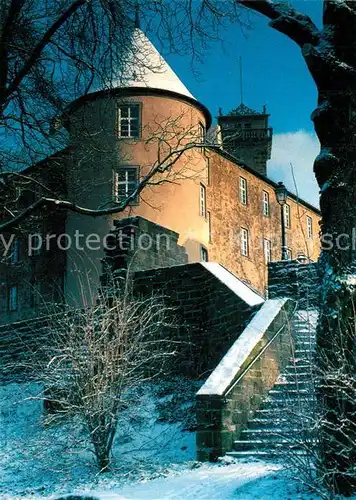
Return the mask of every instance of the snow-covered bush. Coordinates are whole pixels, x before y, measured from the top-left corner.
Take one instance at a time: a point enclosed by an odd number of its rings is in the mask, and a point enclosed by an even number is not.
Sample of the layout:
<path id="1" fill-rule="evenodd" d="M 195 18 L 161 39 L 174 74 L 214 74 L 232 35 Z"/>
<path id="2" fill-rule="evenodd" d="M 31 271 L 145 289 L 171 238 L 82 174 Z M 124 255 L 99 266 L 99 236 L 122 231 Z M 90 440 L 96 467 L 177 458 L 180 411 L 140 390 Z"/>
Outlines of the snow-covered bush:
<path id="1" fill-rule="evenodd" d="M 105 471 L 109 469 L 110 453 L 117 428 L 119 416 L 132 402 L 134 391 L 141 385 L 168 371 L 167 361 L 176 353 L 168 332 L 173 325 L 167 321 L 166 307 L 157 297 L 133 298 L 127 286 L 117 287 L 109 293 L 102 293 L 95 304 L 74 314 L 64 315 L 58 323 L 54 322 L 51 334 L 30 361 L 33 378 L 45 387 L 40 396 L 44 400 L 47 411 L 47 423 L 55 422 L 64 416 L 76 416 L 83 423 L 89 435 L 100 471 Z"/>

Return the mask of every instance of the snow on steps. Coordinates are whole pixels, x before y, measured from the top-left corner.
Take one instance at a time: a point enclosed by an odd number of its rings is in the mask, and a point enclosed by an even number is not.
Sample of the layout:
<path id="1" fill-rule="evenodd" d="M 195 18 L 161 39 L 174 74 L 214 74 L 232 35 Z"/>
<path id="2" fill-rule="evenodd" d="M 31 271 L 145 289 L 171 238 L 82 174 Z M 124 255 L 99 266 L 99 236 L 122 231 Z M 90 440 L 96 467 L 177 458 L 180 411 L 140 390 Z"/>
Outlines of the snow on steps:
<path id="1" fill-rule="evenodd" d="M 317 320 L 317 311 L 298 311 L 292 320 L 292 328 L 295 344 L 294 356 L 269 393 L 260 409 L 256 411 L 254 417 L 249 421 L 246 429 L 241 432 L 240 439 L 234 442 L 235 450 L 227 454 L 236 458 L 257 457 L 274 457 L 287 449 L 298 454 L 304 454 L 303 445 L 304 441 L 311 442 L 312 438 L 310 421 L 315 400 L 313 386 L 312 361 L 315 348 L 315 332 Z"/>

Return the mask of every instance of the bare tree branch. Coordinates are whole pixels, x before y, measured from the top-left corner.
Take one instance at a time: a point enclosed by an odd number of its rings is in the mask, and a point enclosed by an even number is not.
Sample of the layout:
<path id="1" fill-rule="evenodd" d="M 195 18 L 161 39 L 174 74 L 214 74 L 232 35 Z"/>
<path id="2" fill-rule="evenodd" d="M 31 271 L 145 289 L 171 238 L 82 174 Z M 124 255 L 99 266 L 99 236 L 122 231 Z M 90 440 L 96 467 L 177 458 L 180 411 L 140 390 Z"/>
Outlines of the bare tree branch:
<path id="1" fill-rule="evenodd" d="M 317 45 L 320 39 L 320 32 L 310 17 L 295 10 L 290 4 L 283 2 L 274 2 L 271 0 L 236 0 L 236 2 L 267 17 L 271 20 L 269 24 L 271 27 L 284 34 L 297 43 L 301 47 L 306 44 Z"/>

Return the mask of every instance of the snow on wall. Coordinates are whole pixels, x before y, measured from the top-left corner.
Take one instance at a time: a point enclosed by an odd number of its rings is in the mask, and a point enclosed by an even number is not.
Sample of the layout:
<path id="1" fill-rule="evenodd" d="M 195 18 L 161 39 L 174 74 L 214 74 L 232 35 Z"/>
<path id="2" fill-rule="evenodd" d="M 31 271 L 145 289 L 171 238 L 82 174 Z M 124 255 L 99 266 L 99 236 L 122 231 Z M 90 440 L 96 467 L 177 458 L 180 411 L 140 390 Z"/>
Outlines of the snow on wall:
<path id="1" fill-rule="evenodd" d="M 275 299 L 267 300 L 229 350 L 196 395 L 216 395 L 221 396 L 228 388 L 255 346 L 262 338 L 266 331 L 285 304 L 289 299 L 284 298 L 280 299 Z"/>
<path id="2" fill-rule="evenodd" d="M 245 302 L 250 306 L 254 306 L 259 305 L 264 303 L 264 299 L 257 293 L 231 273 L 227 269 L 221 265 L 215 262 L 201 262 L 201 265 L 207 269 L 211 273 L 220 281 Z"/>

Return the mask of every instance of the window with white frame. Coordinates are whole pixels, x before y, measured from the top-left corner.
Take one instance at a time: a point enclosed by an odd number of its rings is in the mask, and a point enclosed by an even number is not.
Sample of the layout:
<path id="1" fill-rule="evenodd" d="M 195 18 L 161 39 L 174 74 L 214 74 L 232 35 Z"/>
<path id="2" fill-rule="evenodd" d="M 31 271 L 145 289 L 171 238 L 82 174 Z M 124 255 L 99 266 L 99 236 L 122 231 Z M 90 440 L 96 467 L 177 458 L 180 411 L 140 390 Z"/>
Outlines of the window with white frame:
<path id="1" fill-rule="evenodd" d="M 262 194 L 263 213 L 264 216 L 269 217 L 270 215 L 269 197 L 269 193 L 265 191 L 263 191 Z"/>
<path id="2" fill-rule="evenodd" d="M 202 246 L 201 247 L 201 261 L 204 262 L 208 262 L 208 252 L 206 248 Z"/>
<path id="3" fill-rule="evenodd" d="M 310 216 L 306 216 L 306 222 L 307 232 L 307 236 L 308 238 L 312 238 L 313 234 L 313 226 L 312 222 L 313 222 L 311 217 Z"/>
<path id="4" fill-rule="evenodd" d="M 118 105 L 118 136 L 124 138 L 139 138 L 140 134 L 140 104 L 134 103 Z"/>
<path id="5" fill-rule="evenodd" d="M 114 196 L 116 202 L 122 202 L 128 198 L 137 188 L 139 180 L 139 168 L 136 166 L 128 166 L 126 167 L 119 167 L 114 173 Z M 129 203 L 138 203 L 138 198 L 137 196 Z"/>
<path id="6" fill-rule="evenodd" d="M 291 219 L 290 210 L 290 206 L 289 204 L 285 204 L 284 206 L 283 204 L 284 217 L 284 221 L 286 229 L 287 228 L 291 228 Z"/>
<path id="7" fill-rule="evenodd" d="M 286 249 L 286 254 L 287 260 L 292 260 L 292 250 L 289 248 Z"/>
<path id="8" fill-rule="evenodd" d="M 263 241 L 264 248 L 264 252 L 265 260 L 266 263 L 271 262 L 271 242 L 270 240 L 265 238 Z"/>
<path id="9" fill-rule="evenodd" d="M 202 184 L 200 184 L 200 215 L 206 218 L 207 213 L 206 206 L 206 187 Z"/>
<path id="10" fill-rule="evenodd" d="M 245 228 L 241 228 L 240 233 L 240 239 L 241 255 L 246 256 L 248 256 L 249 252 L 249 233 L 247 229 Z"/>
<path id="11" fill-rule="evenodd" d="M 18 287 L 16 286 L 10 286 L 8 290 L 8 310 L 11 312 L 16 311 L 18 307 Z"/>
<path id="12" fill-rule="evenodd" d="M 16 239 L 13 243 L 11 247 L 11 250 L 10 261 L 13 266 L 19 262 L 19 255 L 20 243 L 18 239 Z"/>
<path id="13" fill-rule="evenodd" d="M 241 177 L 240 178 L 240 202 L 245 205 L 247 205 L 247 182 L 245 178 Z"/>

